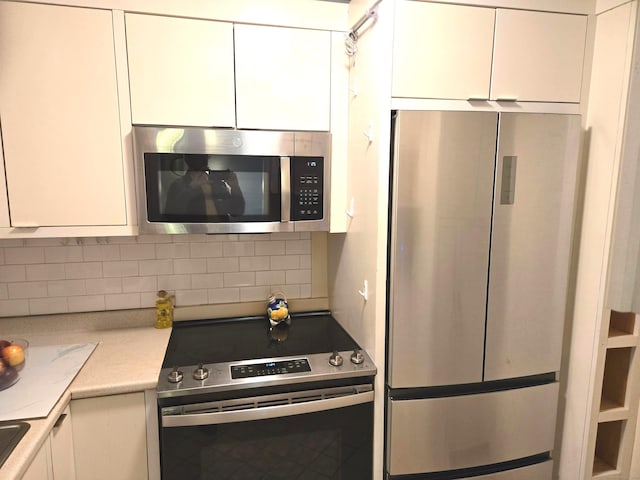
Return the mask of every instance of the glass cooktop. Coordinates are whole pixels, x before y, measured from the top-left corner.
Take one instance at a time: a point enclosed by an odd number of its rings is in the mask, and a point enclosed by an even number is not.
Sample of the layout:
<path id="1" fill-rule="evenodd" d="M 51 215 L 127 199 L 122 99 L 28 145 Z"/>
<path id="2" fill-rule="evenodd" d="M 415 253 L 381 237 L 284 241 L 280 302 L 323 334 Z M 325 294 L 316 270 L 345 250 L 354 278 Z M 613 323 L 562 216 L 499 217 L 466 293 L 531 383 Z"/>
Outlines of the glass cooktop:
<path id="1" fill-rule="evenodd" d="M 352 350 L 360 347 L 327 311 L 295 314 L 291 316 L 291 325 L 283 324 L 271 327 L 266 316 L 174 322 L 162 368 L 187 365 L 208 364 L 264 358 L 286 357 Z"/>

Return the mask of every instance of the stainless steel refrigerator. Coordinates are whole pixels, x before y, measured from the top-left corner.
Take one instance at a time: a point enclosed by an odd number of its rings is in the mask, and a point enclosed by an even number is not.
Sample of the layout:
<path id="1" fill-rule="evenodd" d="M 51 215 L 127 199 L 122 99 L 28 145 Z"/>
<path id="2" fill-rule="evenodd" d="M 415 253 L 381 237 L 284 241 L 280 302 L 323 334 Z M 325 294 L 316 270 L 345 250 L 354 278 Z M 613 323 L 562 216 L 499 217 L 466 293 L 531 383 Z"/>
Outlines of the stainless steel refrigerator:
<path id="1" fill-rule="evenodd" d="M 481 112 L 394 111 L 389 261 L 386 438 L 386 471 L 388 479 L 419 478 L 494 480 L 551 480 L 563 330 L 565 321 L 581 120 L 575 115 Z"/>

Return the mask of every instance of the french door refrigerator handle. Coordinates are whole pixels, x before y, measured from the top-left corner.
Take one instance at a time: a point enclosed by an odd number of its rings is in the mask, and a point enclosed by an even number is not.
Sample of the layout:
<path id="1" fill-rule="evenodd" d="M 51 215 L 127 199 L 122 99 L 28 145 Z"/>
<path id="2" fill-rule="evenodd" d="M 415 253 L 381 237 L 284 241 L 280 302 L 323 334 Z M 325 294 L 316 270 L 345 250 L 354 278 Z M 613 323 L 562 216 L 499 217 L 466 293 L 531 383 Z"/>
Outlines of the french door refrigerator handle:
<path id="1" fill-rule="evenodd" d="M 501 185 L 500 200 L 500 205 L 513 205 L 515 198 L 516 177 L 517 161 L 517 156 L 504 156 L 502 163 Z"/>
<path id="2" fill-rule="evenodd" d="M 374 398 L 374 391 L 368 391 L 345 396 L 291 404 L 259 407 L 245 410 L 199 413 L 195 413 L 180 415 L 162 415 L 162 427 L 177 427 L 211 425 L 236 422 L 242 422 L 276 418 L 318 412 L 357 405 L 372 402 Z"/>

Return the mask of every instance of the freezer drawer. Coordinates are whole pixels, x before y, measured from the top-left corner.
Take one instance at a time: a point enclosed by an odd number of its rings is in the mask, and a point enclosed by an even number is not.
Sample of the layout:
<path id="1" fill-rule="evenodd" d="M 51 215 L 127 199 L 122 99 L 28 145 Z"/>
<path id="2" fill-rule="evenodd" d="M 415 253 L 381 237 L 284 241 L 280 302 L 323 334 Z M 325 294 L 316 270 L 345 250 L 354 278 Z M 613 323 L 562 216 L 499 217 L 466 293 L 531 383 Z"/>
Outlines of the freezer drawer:
<path id="1" fill-rule="evenodd" d="M 412 400 L 393 400 L 393 395 L 389 403 L 387 437 L 387 468 L 390 475 L 399 475 L 463 469 L 515 460 L 553 450 L 559 384 L 555 383 L 480 394 Z"/>

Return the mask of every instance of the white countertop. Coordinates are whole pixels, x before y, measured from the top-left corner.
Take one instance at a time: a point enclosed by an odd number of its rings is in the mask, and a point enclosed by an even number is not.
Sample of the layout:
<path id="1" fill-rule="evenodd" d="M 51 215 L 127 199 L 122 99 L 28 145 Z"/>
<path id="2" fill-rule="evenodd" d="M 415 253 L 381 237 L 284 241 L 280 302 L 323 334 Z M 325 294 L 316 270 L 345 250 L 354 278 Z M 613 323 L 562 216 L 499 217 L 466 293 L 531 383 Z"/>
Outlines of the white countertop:
<path id="1" fill-rule="evenodd" d="M 63 331 L 52 325 L 51 332 L 40 326 L 37 332 L 31 331 L 15 331 L 11 333 L 29 340 L 30 345 L 78 344 L 95 343 L 97 346 L 70 386 L 63 393 L 47 417 L 35 420 L 27 420 L 31 426 L 0 470 L 0 477 L 4 480 L 16 480 L 20 479 L 44 442 L 60 414 L 72 399 L 84 398 L 143 391 L 149 389 L 155 389 L 170 334 L 170 329 L 155 330 L 150 322 L 150 326 L 106 330 L 84 331 Z"/>

